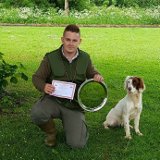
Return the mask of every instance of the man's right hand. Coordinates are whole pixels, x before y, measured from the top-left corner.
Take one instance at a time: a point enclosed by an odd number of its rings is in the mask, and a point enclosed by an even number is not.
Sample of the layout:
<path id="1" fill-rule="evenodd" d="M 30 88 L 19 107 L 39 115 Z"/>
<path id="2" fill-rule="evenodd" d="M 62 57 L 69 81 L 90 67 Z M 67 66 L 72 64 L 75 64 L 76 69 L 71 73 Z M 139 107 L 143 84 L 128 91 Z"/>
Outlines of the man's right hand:
<path id="1" fill-rule="evenodd" d="M 44 88 L 44 92 L 47 94 L 51 94 L 55 89 L 55 87 L 51 84 L 46 83 Z"/>

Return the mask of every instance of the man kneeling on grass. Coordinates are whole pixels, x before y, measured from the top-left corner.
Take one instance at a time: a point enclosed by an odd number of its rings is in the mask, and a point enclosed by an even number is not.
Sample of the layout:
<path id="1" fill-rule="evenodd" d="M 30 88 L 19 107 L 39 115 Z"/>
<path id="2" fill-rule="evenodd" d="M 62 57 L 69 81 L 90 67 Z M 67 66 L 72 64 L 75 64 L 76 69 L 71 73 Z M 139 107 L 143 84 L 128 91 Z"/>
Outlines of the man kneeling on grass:
<path id="1" fill-rule="evenodd" d="M 85 123 L 85 119 L 84 112 L 77 102 L 77 91 L 79 86 L 88 78 L 94 78 L 94 80 L 99 82 L 103 81 L 103 77 L 98 73 L 93 66 L 90 58 L 88 54 L 78 48 L 81 41 L 79 28 L 75 25 L 68 25 L 65 29 L 61 38 L 62 44 L 58 49 L 46 54 L 43 59 L 38 69 L 35 73 L 32 78 L 34 86 L 40 91 L 44 92 L 44 96 L 33 106 L 31 113 L 32 121 L 37 125 L 45 132 L 47 136 L 44 143 L 48 146 L 56 146 L 56 131 L 54 121 L 53 119 L 58 118 L 62 120 L 63 126 L 65 133 L 66 139 L 66 143 L 73 148 L 79 148 L 84 147 L 87 141 L 88 137 L 88 133 L 87 128 Z M 71 82 L 76 84 L 76 89 L 75 94 L 73 100 L 68 99 L 64 98 L 61 98 L 51 95 L 55 91 L 55 87 L 52 83 L 52 80 L 58 80 L 66 82 Z"/>

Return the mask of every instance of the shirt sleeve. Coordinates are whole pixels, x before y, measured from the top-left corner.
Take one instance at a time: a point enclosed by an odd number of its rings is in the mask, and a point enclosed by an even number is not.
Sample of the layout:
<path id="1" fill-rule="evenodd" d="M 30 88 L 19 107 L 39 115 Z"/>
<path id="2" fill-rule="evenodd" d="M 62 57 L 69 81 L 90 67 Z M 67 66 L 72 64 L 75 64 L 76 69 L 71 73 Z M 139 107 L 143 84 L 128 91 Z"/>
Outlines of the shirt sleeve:
<path id="1" fill-rule="evenodd" d="M 95 68 L 93 65 L 91 60 L 89 56 L 89 61 L 86 74 L 87 78 L 87 79 L 92 78 L 93 78 L 95 74 L 100 74 Z"/>
<path id="2" fill-rule="evenodd" d="M 36 89 L 37 89 L 41 92 L 44 92 L 44 88 L 47 80 L 50 76 L 51 74 L 51 70 L 47 56 L 45 56 L 42 61 L 39 67 L 35 73 L 34 73 L 32 77 L 32 81 Z"/>

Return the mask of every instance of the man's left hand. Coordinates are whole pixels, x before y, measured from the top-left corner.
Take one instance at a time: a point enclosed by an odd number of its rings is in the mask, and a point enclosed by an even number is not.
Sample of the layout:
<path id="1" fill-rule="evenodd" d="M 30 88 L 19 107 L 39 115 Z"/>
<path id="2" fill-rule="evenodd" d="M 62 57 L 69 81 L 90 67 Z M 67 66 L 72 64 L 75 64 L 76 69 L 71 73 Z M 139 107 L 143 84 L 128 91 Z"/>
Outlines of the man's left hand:
<path id="1" fill-rule="evenodd" d="M 93 78 L 95 81 L 100 82 L 104 81 L 104 78 L 99 74 L 95 74 Z"/>

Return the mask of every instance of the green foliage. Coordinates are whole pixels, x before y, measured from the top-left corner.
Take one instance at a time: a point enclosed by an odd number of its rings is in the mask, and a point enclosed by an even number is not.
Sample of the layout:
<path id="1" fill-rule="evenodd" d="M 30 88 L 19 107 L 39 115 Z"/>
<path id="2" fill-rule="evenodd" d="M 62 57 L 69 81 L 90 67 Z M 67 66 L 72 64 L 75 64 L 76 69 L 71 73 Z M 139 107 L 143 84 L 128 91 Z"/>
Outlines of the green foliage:
<path id="1" fill-rule="evenodd" d="M 113 5 L 115 0 L 91 0 L 91 2 L 97 6 L 102 6 L 103 5 L 108 6 Z"/>
<path id="2" fill-rule="evenodd" d="M 22 1 L 16 0 L 1 0 L 0 2 L 3 3 L 5 7 L 12 7 L 10 6 L 19 7 L 32 7 L 39 6 L 37 7 L 41 8 L 39 7 L 46 8 L 53 6 L 51 7 L 57 7 L 61 9 L 64 9 L 64 0 L 54 0 L 56 1 L 48 0 L 20 0 Z M 72 9 L 79 10 L 88 9 L 90 5 L 90 1 L 88 0 L 80 0 L 82 1 L 76 0 L 69 0 L 69 8 Z"/>
<path id="3" fill-rule="evenodd" d="M 136 4 L 140 7 L 151 7 L 160 5 L 160 0 L 140 0 L 142 1 L 137 0 L 133 0 L 133 4 Z M 130 1 L 130 7 L 131 5 L 131 0 L 127 0 Z"/>
<path id="4" fill-rule="evenodd" d="M 69 0 L 69 9 L 72 10 L 76 10 L 80 11 L 84 9 L 89 9 L 91 4 L 90 5 L 90 1 L 88 0 L 79 0 L 81 1 L 77 0 Z M 64 5 L 65 3 L 64 2 L 66 1 L 62 0 L 58 0 L 54 1 L 53 2 L 51 1 L 50 3 L 53 3 L 55 7 L 57 7 L 61 9 L 64 9 Z"/>
<path id="5" fill-rule="evenodd" d="M 103 4 L 105 0 L 91 0 L 91 4 L 92 3 L 98 6 L 104 5 Z"/>
<path id="6" fill-rule="evenodd" d="M 18 65 L 12 65 L 6 62 L 3 58 L 3 53 L 0 52 L 0 93 L 4 92 L 5 89 L 9 83 L 10 81 L 10 83 L 14 83 L 14 84 L 18 83 L 18 79 L 19 77 L 26 81 L 28 80 L 28 78 L 24 73 L 19 71 L 20 69 L 24 69 L 24 67 L 21 63 Z"/>
<path id="7" fill-rule="evenodd" d="M 15 107 L 16 103 L 15 104 L 16 98 L 15 100 L 15 95 L 9 96 L 11 95 L 6 95 L 6 93 L 0 96 L 0 110 L 2 113 L 2 109 L 7 109 L 11 111 L 13 111 Z"/>
<path id="8" fill-rule="evenodd" d="M 50 4 L 49 4 L 48 0 L 1 0 L 0 2 L 4 3 L 4 6 L 7 7 L 12 7 L 10 6 L 19 7 L 32 7 L 36 6 L 43 7 L 48 7 L 52 5 Z"/>
<path id="9" fill-rule="evenodd" d="M 143 7 L 149 7 L 156 6 L 160 5 L 160 0 L 69 0 L 69 5 L 70 9 L 81 11 L 81 10 L 90 8 L 92 5 L 101 6 L 112 6 L 110 5 L 121 7 L 136 7 L 134 6 Z M 60 9 L 64 9 L 64 0 L 0 0 L 0 3 L 3 3 L 5 7 L 12 7 L 10 6 L 19 7 L 34 7 L 36 6 L 45 8 L 52 7 L 56 7 Z"/>
<path id="10" fill-rule="evenodd" d="M 156 6 L 160 5 L 160 0 L 91 0 L 91 2 L 98 6 L 103 6 L 101 5 L 109 6 L 114 5 L 112 6 L 125 7 L 138 7 L 136 6 L 141 7 L 149 7 Z"/>
<path id="11" fill-rule="evenodd" d="M 135 6 L 144 7 L 151 7 L 160 5 L 160 0 L 140 0 L 142 1 L 138 0 L 115 0 L 115 6 L 122 7 L 137 7 Z"/>
<path id="12" fill-rule="evenodd" d="M 132 8 L 134 7 L 127 8 L 123 7 L 121 8 L 112 6 L 105 8 L 107 7 L 101 6 L 103 7 L 98 7 L 94 6 L 89 10 L 85 9 L 81 11 L 73 10 L 70 11 L 70 14 L 67 18 L 63 10 L 59 9 L 58 11 L 54 8 L 40 9 L 36 7 L 34 8 L 22 7 L 24 8 L 12 8 L 8 9 L 4 8 L 0 9 L 0 22 L 3 23 L 21 23 L 26 24 L 31 23 L 42 24 L 40 23 L 59 24 L 68 24 L 72 23 L 81 24 L 160 24 L 160 6 L 149 8 Z"/>
<path id="13" fill-rule="evenodd" d="M 20 62 L 18 65 L 12 65 L 6 62 L 3 58 L 3 53 L 0 52 L 0 112 L 2 112 L 2 108 L 6 108 L 10 110 L 13 110 L 16 105 L 19 104 L 19 98 L 16 97 L 17 93 L 11 94 L 7 92 L 6 91 L 6 87 L 11 83 L 17 84 L 18 82 L 18 78 L 22 78 L 23 80 L 27 81 L 28 79 L 27 75 L 20 71 L 25 68 L 24 67 Z"/>
<path id="14" fill-rule="evenodd" d="M 90 7 L 90 1 L 88 0 L 80 0 L 82 1 L 76 0 L 70 0 L 69 3 L 71 9 L 75 9 L 76 10 L 81 11 L 85 9 L 89 9 Z"/>

